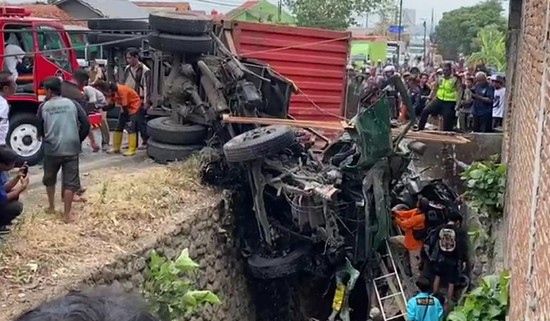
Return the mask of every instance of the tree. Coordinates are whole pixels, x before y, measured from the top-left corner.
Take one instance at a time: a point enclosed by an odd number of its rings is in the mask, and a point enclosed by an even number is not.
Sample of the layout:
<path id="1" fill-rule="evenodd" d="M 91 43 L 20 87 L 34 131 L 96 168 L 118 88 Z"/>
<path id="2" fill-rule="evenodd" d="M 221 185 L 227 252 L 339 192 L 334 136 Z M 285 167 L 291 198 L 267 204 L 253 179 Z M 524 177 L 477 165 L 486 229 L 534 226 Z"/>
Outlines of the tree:
<path id="1" fill-rule="evenodd" d="M 390 1 L 388 0 L 284 0 L 285 5 L 289 8 L 296 17 L 298 25 L 303 26 L 325 28 L 330 29 L 343 30 L 355 24 L 353 14 L 362 14 L 372 12 Z"/>
<path id="2" fill-rule="evenodd" d="M 444 13 L 435 31 L 435 39 L 440 53 L 447 59 L 456 59 L 459 53 L 469 55 L 480 48 L 472 40 L 476 37 L 481 29 L 489 25 L 495 25 L 499 31 L 505 32 L 506 28 L 506 18 L 502 16 L 503 9 L 500 0 L 488 0 L 477 5 L 469 7 L 464 7 Z"/>
<path id="3" fill-rule="evenodd" d="M 485 27 L 478 32 L 478 36 L 474 41 L 474 46 L 481 48 L 469 56 L 469 62 L 473 64 L 484 64 L 488 66 L 494 66 L 498 71 L 503 72 L 506 68 L 506 44 L 505 40 L 506 38 L 504 33 L 498 29 L 498 26 L 492 25 Z"/>

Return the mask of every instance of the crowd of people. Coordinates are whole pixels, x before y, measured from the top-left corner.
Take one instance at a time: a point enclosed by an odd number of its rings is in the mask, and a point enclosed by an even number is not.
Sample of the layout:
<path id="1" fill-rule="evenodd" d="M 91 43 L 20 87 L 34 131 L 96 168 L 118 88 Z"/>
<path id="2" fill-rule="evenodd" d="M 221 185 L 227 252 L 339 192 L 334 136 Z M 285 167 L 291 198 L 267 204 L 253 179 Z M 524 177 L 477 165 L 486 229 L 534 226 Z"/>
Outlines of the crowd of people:
<path id="1" fill-rule="evenodd" d="M 502 130 L 506 99 L 505 76 L 498 74 L 489 75 L 489 71 L 482 65 L 474 67 L 466 67 L 463 58 L 457 63 L 447 62 L 436 68 L 419 63 L 399 68 L 388 62 L 385 66 L 380 60 L 374 65 L 368 60 L 356 75 L 357 79 L 363 82 L 364 88 L 368 87 L 368 83 L 379 78 L 387 79 L 397 74 L 401 76 L 413 104 L 414 115 L 416 120 L 415 130 L 424 130 L 430 116 L 437 117 L 436 122 L 440 130 L 465 132 L 469 131 L 485 133 Z M 403 123 L 412 117 L 403 103 L 403 99 L 395 92 L 391 92 L 387 95 L 392 98 L 392 114 L 393 118 Z"/>
<path id="2" fill-rule="evenodd" d="M 150 71 L 139 59 L 139 50 L 131 47 L 126 54 L 127 65 L 119 82 L 106 82 L 102 71 L 97 65 L 93 65 L 87 70 L 77 70 L 73 76 L 73 85 L 78 88 L 77 95 L 65 89 L 67 84 L 59 77 L 50 77 L 43 82 L 46 98 L 37 111 L 38 122 L 38 135 L 42 142 L 44 155 L 42 184 L 46 187 L 48 199 L 48 212 L 55 213 L 55 193 L 57 182 L 57 176 L 61 171 L 61 197 L 64 205 L 63 217 L 66 222 L 73 222 L 76 218 L 73 208 L 73 202 L 85 202 L 83 195 L 85 191 L 80 182 L 79 161 L 83 142 L 87 137 L 94 152 L 100 151 L 90 124 L 90 115 L 103 114 L 99 126 L 102 136 L 102 150 L 109 153 L 121 153 L 124 130 L 128 133 L 128 147 L 123 156 L 134 156 L 138 148 L 138 134 L 141 134 L 142 148 L 146 147 L 148 140 L 145 117 L 147 109 L 151 106 L 150 93 L 151 84 Z M 12 72 L 0 72 L 0 214 L 0 229 L 6 229 L 23 210 L 23 205 L 19 200 L 19 195 L 29 187 L 28 167 L 26 163 L 21 163 L 17 154 L 8 146 L 6 141 L 9 128 L 9 115 L 10 107 L 6 98 L 14 94 L 17 87 Z M 108 109 L 120 107 L 120 113 L 117 126 L 114 130 L 112 148 L 110 144 L 110 135 L 106 115 Z M 8 176 L 17 165 L 19 169 L 12 179 Z"/>

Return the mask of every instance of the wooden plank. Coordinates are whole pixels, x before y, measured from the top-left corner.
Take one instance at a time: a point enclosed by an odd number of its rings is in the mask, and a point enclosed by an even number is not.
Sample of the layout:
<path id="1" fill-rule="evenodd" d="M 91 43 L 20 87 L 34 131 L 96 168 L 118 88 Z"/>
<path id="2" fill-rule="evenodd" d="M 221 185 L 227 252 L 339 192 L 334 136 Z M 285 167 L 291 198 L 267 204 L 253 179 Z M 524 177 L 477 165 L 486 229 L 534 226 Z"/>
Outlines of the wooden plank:
<path id="1" fill-rule="evenodd" d="M 348 123 L 344 121 L 313 121 L 273 118 L 241 117 L 225 114 L 222 118 L 223 122 L 229 123 L 267 125 L 282 125 L 303 128 L 312 128 L 337 131 L 341 131 L 354 128 L 353 124 Z M 418 132 L 410 131 L 406 134 L 405 138 L 426 142 L 435 142 L 453 144 L 466 144 L 471 141 L 458 133 L 434 131 L 420 131 Z M 402 130 L 402 128 L 392 128 L 392 135 L 397 136 Z"/>

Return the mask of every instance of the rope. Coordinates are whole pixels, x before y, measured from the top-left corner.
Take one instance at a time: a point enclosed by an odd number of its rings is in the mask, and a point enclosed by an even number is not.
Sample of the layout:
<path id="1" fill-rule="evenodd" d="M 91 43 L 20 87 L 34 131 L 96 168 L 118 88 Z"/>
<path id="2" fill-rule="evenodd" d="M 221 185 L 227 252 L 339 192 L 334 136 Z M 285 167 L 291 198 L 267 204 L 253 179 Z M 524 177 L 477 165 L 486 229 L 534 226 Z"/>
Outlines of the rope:
<path id="1" fill-rule="evenodd" d="M 345 36 L 345 37 L 323 40 L 324 41 L 311 42 L 303 44 L 298 44 L 285 47 L 269 49 L 265 50 L 248 52 L 244 52 L 240 55 L 246 56 L 247 55 L 252 55 L 266 53 L 282 51 L 290 49 L 296 49 L 322 44 L 334 42 L 344 40 L 348 40 L 350 36 Z"/>
<path id="2" fill-rule="evenodd" d="M 307 47 L 334 42 L 345 40 L 349 39 L 349 36 L 346 36 L 337 38 L 319 41 L 293 45 L 280 48 L 276 48 L 258 51 L 244 52 L 240 55 L 245 56 L 254 55 L 258 54 L 276 52 L 282 51 L 290 49 L 294 49 Z M 304 96 L 313 106 L 316 109 L 323 114 L 334 117 L 341 120 L 347 120 L 346 118 L 336 114 L 327 111 L 322 108 L 297 86 L 297 92 Z"/>
<path id="3" fill-rule="evenodd" d="M 313 106 L 315 108 L 320 112 L 323 114 L 337 118 L 337 119 L 347 121 L 347 118 L 344 117 L 337 114 L 332 113 L 325 110 L 318 105 L 306 94 L 298 87 L 297 89 L 298 93 L 299 93 L 305 97 Z"/>

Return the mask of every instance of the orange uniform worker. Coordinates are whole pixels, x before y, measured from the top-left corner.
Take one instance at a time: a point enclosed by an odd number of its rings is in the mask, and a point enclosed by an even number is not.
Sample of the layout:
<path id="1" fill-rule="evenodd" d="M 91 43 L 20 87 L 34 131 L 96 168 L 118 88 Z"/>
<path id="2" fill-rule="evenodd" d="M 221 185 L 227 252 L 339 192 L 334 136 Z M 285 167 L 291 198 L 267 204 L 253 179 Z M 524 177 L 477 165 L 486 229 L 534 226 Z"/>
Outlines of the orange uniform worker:
<path id="1" fill-rule="evenodd" d="M 134 156 L 137 150 L 138 138 L 137 134 L 139 118 L 139 111 L 142 105 L 142 102 L 137 92 L 129 86 L 118 84 L 112 82 L 108 84 L 102 82 L 96 86 L 105 93 L 105 95 L 111 98 L 111 104 L 119 106 L 123 109 L 122 110 L 119 116 L 118 123 L 113 135 L 113 147 L 110 153 L 120 153 L 122 143 L 123 133 L 125 126 L 128 133 L 128 150 L 123 154 L 126 156 Z"/>
<path id="2" fill-rule="evenodd" d="M 422 238 L 418 238 L 418 234 L 423 234 L 416 232 L 425 230 L 425 214 L 429 209 L 429 201 L 425 198 L 420 198 L 416 208 L 409 210 L 405 210 L 401 211 L 397 210 L 393 212 L 394 217 L 394 221 L 399 228 L 404 232 L 405 236 L 395 236 L 390 238 L 391 243 L 403 246 L 409 252 L 410 263 L 413 276 L 420 276 L 420 271 L 421 251 L 423 247 L 424 239 Z"/>

